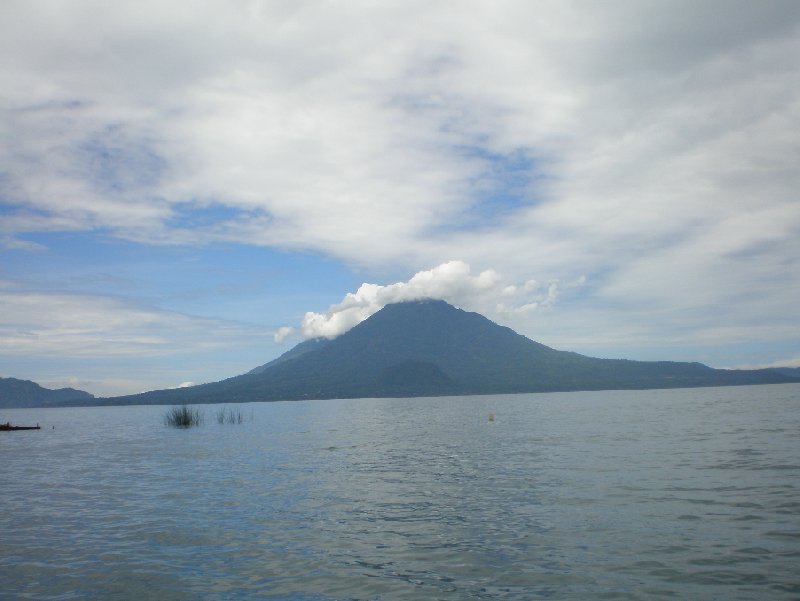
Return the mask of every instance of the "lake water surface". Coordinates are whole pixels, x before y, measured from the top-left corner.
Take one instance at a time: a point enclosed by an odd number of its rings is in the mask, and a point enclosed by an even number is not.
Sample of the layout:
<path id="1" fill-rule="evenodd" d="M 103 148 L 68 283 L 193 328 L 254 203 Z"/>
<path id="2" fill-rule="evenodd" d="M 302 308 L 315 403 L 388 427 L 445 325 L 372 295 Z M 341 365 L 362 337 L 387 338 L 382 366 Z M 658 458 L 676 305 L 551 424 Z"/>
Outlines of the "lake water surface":
<path id="1" fill-rule="evenodd" d="M 17 599 L 462 599 L 799 599 L 800 588 L 800 384 L 750 387 L 409 399 L 377 399 L 239 404 L 245 423 L 223 426 L 215 421 L 217 406 L 203 406 L 205 424 L 184 431 L 163 426 L 164 406 L 0 411 L 0 422 L 41 423 L 42 431 L 0 433 L 0 598 Z"/>

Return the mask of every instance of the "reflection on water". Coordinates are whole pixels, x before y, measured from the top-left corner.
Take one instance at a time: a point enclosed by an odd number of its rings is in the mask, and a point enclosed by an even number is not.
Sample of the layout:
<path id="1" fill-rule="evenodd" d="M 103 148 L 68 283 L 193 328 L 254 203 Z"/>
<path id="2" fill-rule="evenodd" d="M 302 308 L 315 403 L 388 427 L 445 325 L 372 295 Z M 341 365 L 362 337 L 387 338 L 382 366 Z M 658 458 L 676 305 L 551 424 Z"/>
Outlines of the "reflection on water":
<path id="1" fill-rule="evenodd" d="M 218 424 L 209 405 L 203 426 L 183 431 L 162 425 L 164 406 L 3 411 L 2 421 L 41 423 L 42 431 L 0 434 L 4 484 L 0 490 L 0 598 L 61 599 L 228 599 L 257 597 L 283 599 L 793 599 L 800 595 L 796 566 L 800 558 L 800 385 L 687 390 L 604 392 L 424 399 L 372 399 L 243 405 L 244 424 Z"/>

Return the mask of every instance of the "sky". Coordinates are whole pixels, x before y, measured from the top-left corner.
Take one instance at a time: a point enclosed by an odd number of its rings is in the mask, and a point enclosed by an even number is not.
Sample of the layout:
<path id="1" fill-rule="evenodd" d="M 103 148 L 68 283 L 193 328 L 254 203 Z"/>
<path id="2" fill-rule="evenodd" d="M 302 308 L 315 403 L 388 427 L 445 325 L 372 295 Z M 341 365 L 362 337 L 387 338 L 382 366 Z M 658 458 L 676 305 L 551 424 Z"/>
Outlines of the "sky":
<path id="1" fill-rule="evenodd" d="M 380 2 L 213 0 L 199 1 L 3 0 L 0 17 L 0 376 L 33 380 L 49 388 L 71 386 L 104 396 L 213 381 L 245 372 L 276 357 L 307 337 L 338 335 L 390 302 L 432 297 L 481 314 L 546 345 L 599 357 L 702 362 L 715 367 L 800 366 L 800 4 L 794 0 L 424 1 Z"/>

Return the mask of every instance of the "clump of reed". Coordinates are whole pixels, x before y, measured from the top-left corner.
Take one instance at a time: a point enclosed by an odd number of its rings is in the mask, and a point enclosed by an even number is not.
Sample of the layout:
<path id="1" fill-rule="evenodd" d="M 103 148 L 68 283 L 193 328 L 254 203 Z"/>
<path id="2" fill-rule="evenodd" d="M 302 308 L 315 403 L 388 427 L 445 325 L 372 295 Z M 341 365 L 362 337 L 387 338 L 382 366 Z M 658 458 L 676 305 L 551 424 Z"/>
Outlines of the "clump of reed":
<path id="1" fill-rule="evenodd" d="M 217 411 L 216 416 L 217 422 L 220 424 L 242 424 L 244 421 L 244 416 L 240 408 L 223 407 Z"/>
<path id="2" fill-rule="evenodd" d="M 200 410 L 186 405 L 172 407 L 164 416 L 164 423 L 168 426 L 180 428 L 186 428 L 200 425 L 203 420 L 203 415 Z"/>

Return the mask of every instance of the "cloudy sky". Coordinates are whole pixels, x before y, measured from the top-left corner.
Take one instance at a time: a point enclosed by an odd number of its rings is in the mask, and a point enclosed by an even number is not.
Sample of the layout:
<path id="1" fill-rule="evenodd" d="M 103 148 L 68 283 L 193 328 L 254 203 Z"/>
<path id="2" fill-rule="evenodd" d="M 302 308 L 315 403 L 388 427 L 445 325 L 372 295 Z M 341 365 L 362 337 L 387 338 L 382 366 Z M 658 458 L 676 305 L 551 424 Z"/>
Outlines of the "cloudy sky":
<path id="1" fill-rule="evenodd" d="M 718 367 L 800 364 L 800 2 L 766 0 L 569 2 L 541 0 L 382 2 L 215 0 L 203 1 L 3 0 L 0 17 L 0 375 L 31 379 L 49 387 L 72 385 L 103 396 L 216 380 L 262 365 L 307 336 L 334 336 L 391 301 L 433 296 L 475 311 L 552 347 L 605 357 L 692 360 Z"/>

